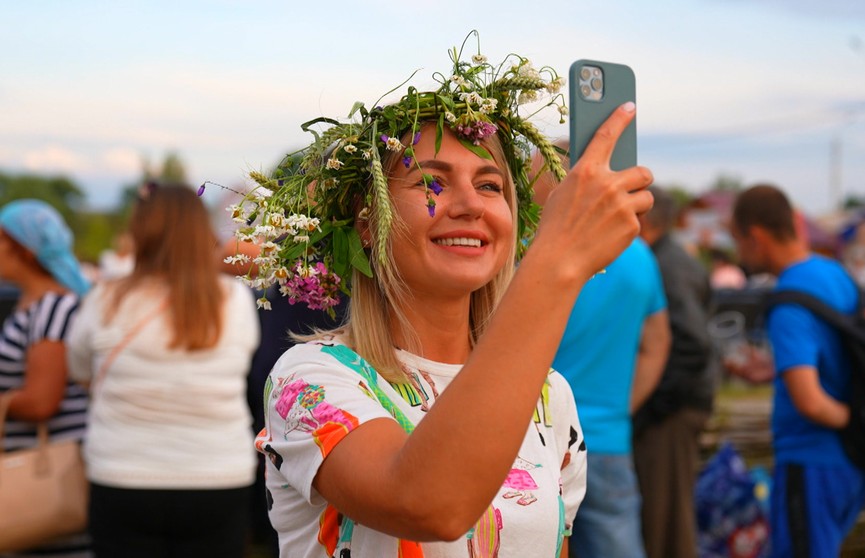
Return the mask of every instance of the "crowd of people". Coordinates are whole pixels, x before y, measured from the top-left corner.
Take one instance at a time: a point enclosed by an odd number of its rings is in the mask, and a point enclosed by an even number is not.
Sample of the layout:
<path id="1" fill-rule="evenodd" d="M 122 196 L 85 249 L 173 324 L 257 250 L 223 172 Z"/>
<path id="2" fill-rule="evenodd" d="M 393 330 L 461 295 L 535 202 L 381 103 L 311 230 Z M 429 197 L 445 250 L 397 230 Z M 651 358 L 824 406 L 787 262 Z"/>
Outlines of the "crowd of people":
<path id="1" fill-rule="evenodd" d="M 284 557 L 474 557 L 685 558 L 698 556 L 693 487 L 700 464 L 699 438 L 709 419 L 723 363 L 707 331 L 714 285 L 742 285 L 728 254 L 717 256 L 713 274 L 676 240 L 677 203 L 644 166 L 612 172 L 608 164 L 618 138 L 636 115 L 633 102 L 615 108 L 580 159 L 570 164 L 555 145 L 520 118 L 515 82 L 523 93 L 554 90 L 559 77 L 541 74 L 522 58 L 491 83 L 479 80 L 487 60 L 479 55 L 468 65 L 454 59 L 453 76 L 436 92 L 410 94 L 388 108 L 362 109 L 363 123 L 318 136 L 295 168 L 253 177 L 268 196 L 250 194 L 233 208 L 239 241 L 219 241 L 200 195 L 185 185 L 143 185 L 122 240 L 131 260 L 91 287 L 72 253 L 71 233 L 57 212 L 42 201 L 21 199 L 0 209 L 0 276 L 21 291 L 16 305 L 0 329 L 0 394 L 10 402 L 2 448 L 9 452 L 37 444 L 37 424 L 47 421 L 51 439 L 80 439 L 90 487 L 88 530 L 1 556 L 75 557 L 245 556 L 252 534 L 263 533 L 269 553 Z M 773 449 L 775 459 L 770 528 L 772 556 L 836 556 L 865 502 L 865 474 L 846 458 L 836 432 L 850 420 L 846 392 L 851 373 L 836 334 L 804 309 L 788 303 L 771 309 L 766 324 L 775 359 L 727 366 L 730 374 L 774 382 Z M 856 284 L 840 264 L 810 253 L 795 229 L 792 208 L 780 188 L 760 184 L 738 195 L 730 224 L 738 258 L 747 272 L 773 274 L 781 286 L 808 291 L 848 314 L 859 306 Z"/>

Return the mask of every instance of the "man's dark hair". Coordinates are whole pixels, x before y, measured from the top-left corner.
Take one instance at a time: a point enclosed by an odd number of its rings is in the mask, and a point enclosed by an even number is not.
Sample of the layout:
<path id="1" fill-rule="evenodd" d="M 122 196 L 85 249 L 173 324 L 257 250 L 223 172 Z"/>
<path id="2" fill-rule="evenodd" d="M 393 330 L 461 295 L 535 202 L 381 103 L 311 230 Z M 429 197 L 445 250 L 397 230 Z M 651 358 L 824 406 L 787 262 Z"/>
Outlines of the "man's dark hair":
<path id="1" fill-rule="evenodd" d="M 732 219 L 734 225 L 741 233 L 748 233 L 751 226 L 758 226 L 769 232 L 773 238 L 779 241 L 789 241 L 797 237 L 792 206 L 784 193 L 778 188 L 769 184 L 758 184 L 742 192 L 736 199 L 733 210 Z"/>
<path id="2" fill-rule="evenodd" d="M 653 185 L 647 189 L 653 194 L 654 202 L 652 209 L 645 214 L 645 218 L 648 223 L 666 233 L 673 229 L 678 218 L 679 208 L 675 198 L 667 191 L 657 186 Z"/>

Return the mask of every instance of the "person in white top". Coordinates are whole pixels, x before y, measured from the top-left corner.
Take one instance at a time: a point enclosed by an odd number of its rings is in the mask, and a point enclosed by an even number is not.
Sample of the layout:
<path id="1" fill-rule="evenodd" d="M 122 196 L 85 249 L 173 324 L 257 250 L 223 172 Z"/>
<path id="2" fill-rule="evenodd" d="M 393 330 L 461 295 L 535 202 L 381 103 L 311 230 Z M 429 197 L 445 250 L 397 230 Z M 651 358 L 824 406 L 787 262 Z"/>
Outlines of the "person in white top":
<path id="1" fill-rule="evenodd" d="M 347 283 L 351 293 L 350 316 L 343 329 L 321 333 L 287 351 L 275 366 L 265 390 L 266 424 L 255 443 L 268 457 L 267 486 L 272 503 L 270 518 L 279 535 L 281 557 L 557 557 L 567 554 L 566 536 L 585 489 L 585 448 L 572 395 L 562 376 L 549 370 L 571 308 L 583 284 L 625 248 L 639 231 L 637 215 L 651 207 L 651 173 L 642 167 L 613 173 L 607 165 L 616 140 L 635 114 L 632 103 L 616 110 L 575 168 L 566 175 L 551 144 L 518 114 L 518 95 L 554 89 L 561 79 L 544 80 L 526 60 L 515 56 L 496 71 L 481 54 L 462 64 L 455 48 L 453 75 L 438 92 L 419 93 L 413 88 L 396 105 L 353 110 L 360 122 L 333 125 L 305 152 L 300 173 L 280 172 L 274 180 L 254 176 L 271 195 L 249 198 L 255 208 L 235 207 L 239 219 L 254 223 L 243 234 L 275 235 L 272 261 L 258 260 L 260 277 L 272 273 L 290 299 L 326 309 Z M 563 181 L 550 196 L 532 243 L 515 273 L 514 258 L 538 214 L 532 212 L 527 153 L 515 140 L 537 144 Z"/>
<path id="2" fill-rule="evenodd" d="M 131 217 L 130 230 L 135 246 L 135 268 L 129 276 L 99 285 L 85 298 L 78 319 L 70 332 L 68 358 L 71 377 L 90 385 L 92 397 L 84 453 L 91 490 L 90 528 L 96 555 L 133 557 L 194 556 L 240 558 L 244 555 L 248 505 L 256 466 L 250 413 L 246 399 L 246 375 L 260 335 L 253 295 L 245 286 L 219 272 L 215 240 L 203 202 L 186 186 L 161 186 L 144 189 Z"/>

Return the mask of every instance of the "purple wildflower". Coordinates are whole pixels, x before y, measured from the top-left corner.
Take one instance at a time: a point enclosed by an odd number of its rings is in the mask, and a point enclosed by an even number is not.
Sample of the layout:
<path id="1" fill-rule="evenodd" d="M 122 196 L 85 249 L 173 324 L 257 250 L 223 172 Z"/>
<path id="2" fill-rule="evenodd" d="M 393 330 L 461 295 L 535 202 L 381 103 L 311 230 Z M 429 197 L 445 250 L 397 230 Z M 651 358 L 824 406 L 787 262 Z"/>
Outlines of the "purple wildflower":
<path id="1" fill-rule="evenodd" d="M 428 188 L 436 195 L 439 195 L 442 191 L 443 190 L 442 186 L 438 183 L 436 179 L 434 179 L 428 184 Z"/>
<path id="2" fill-rule="evenodd" d="M 390 138 L 387 135 L 383 134 L 380 136 L 380 140 L 384 143 L 387 143 Z"/>
<path id="3" fill-rule="evenodd" d="M 419 131 L 415 133 L 412 143 L 412 145 L 416 145 L 419 141 L 421 136 L 421 132 Z"/>
<path id="4" fill-rule="evenodd" d="M 338 293 L 340 281 L 340 277 L 329 271 L 323 262 L 318 262 L 308 268 L 302 261 L 298 261 L 294 267 L 292 277 L 285 283 L 284 292 L 288 295 L 290 305 L 299 302 L 304 302 L 311 310 L 326 310 L 336 305 L 339 301 Z"/>
<path id="5" fill-rule="evenodd" d="M 412 157 L 408 156 L 404 157 L 403 158 L 402 162 L 406 169 L 410 168 L 412 161 Z"/>
<path id="6" fill-rule="evenodd" d="M 436 205 L 435 201 L 430 198 L 429 197 L 427 204 L 428 212 L 430 217 L 434 217 L 435 215 L 435 209 Z"/>
<path id="7" fill-rule="evenodd" d="M 201 197 L 205 192 L 205 183 L 202 183 L 200 187 L 198 188 L 197 192 L 197 196 Z"/>
<path id="8" fill-rule="evenodd" d="M 476 145 L 480 145 L 480 141 L 496 133 L 497 127 L 492 123 L 484 121 L 477 121 L 470 124 L 459 124 L 453 129 L 457 134 L 465 139 L 469 140 Z"/>

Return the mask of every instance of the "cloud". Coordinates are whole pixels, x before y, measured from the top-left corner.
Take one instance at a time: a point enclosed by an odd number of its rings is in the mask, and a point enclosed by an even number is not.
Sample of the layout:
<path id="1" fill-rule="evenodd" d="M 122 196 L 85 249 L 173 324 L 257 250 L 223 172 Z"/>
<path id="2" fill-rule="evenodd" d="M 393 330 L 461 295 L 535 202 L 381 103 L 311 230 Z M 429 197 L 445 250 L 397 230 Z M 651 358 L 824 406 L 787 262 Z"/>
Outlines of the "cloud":
<path id="1" fill-rule="evenodd" d="M 56 145 L 49 145 L 44 147 L 25 152 L 22 157 L 23 167 L 29 171 L 39 173 L 66 173 L 75 174 L 87 171 L 90 166 L 85 157 L 67 148 Z"/>
<path id="2" fill-rule="evenodd" d="M 140 153 L 130 148 L 112 148 L 104 151 L 100 154 L 100 166 L 110 173 L 125 174 L 133 174 L 139 172 L 142 167 L 142 157 Z"/>

